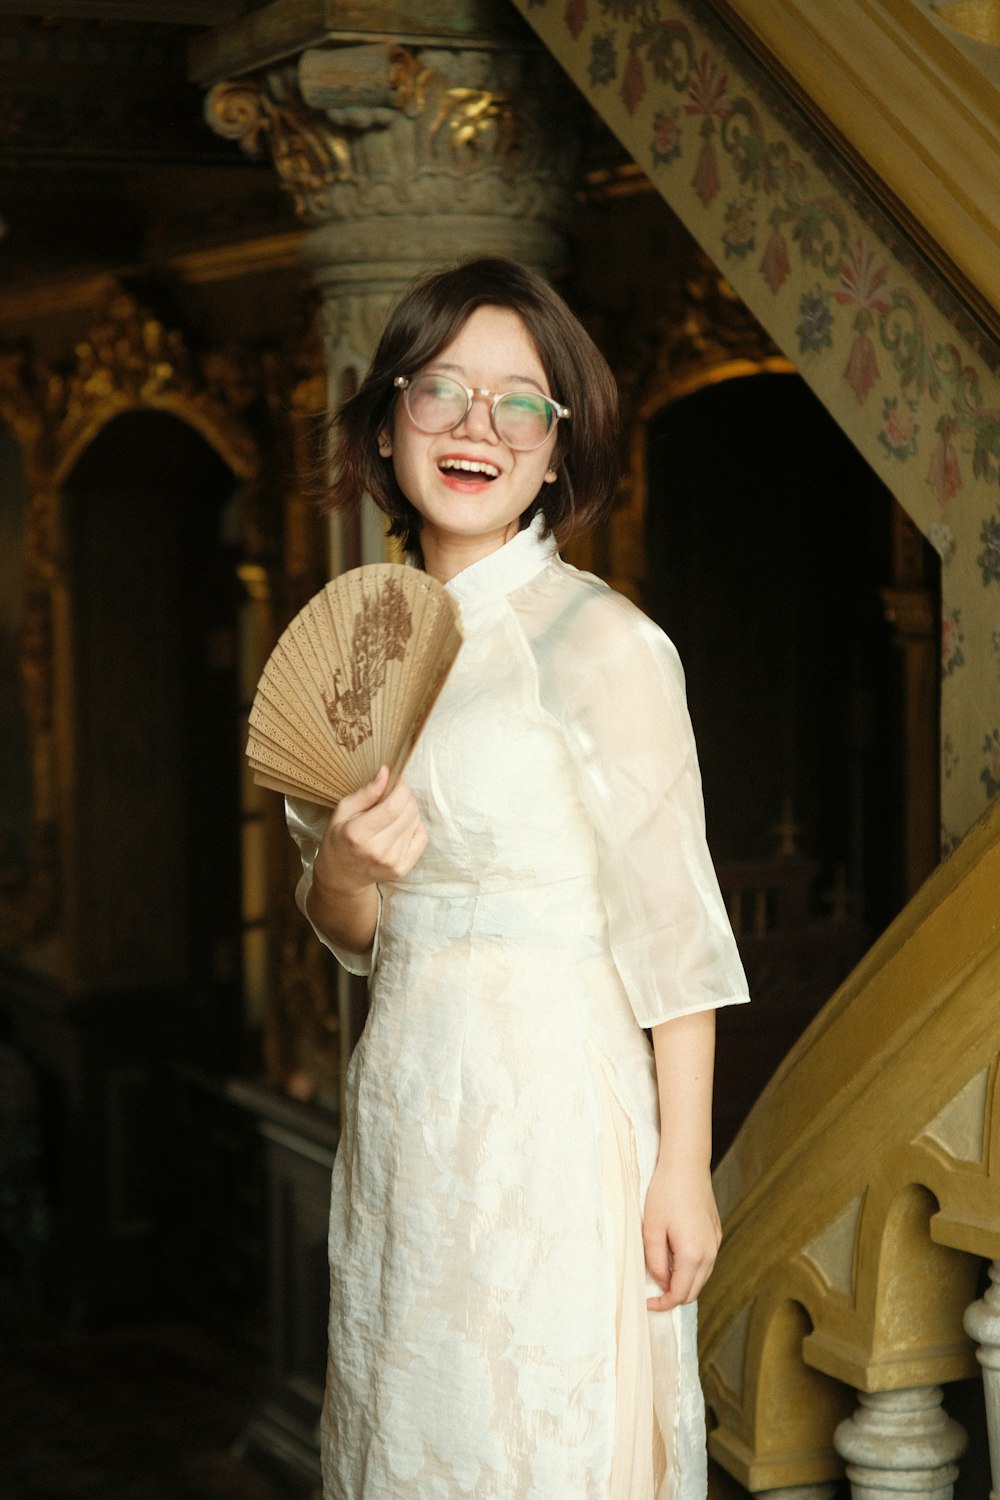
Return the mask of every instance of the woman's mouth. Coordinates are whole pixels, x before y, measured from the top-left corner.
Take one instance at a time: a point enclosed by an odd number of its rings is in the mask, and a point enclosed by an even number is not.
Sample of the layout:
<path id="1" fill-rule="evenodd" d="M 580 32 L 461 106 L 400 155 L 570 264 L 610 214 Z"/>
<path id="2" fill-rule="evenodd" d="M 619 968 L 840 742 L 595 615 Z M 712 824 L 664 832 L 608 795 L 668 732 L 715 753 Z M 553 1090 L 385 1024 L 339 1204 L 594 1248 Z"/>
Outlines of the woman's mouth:
<path id="1" fill-rule="evenodd" d="M 486 460 L 449 456 L 438 462 L 438 470 L 447 478 L 476 481 L 491 481 L 499 477 L 501 471 L 498 466 Z"/>

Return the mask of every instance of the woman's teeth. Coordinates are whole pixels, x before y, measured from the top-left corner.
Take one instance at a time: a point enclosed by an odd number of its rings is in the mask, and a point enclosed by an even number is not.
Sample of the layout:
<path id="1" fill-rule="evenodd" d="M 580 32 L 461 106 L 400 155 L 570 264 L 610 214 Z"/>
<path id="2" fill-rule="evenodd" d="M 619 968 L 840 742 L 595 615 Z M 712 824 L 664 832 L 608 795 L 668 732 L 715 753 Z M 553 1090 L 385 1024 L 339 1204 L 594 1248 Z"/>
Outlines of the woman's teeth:
<path id="1" fill-rule="evenodd" d="M 495 479 L 500 473 L 498 467 L 487 462 L 460 459 L 444 461 L 438 465 L 441 472 L 446 473 L 454 471 L 475 474 L 480 474 L 489 479 Z"/>

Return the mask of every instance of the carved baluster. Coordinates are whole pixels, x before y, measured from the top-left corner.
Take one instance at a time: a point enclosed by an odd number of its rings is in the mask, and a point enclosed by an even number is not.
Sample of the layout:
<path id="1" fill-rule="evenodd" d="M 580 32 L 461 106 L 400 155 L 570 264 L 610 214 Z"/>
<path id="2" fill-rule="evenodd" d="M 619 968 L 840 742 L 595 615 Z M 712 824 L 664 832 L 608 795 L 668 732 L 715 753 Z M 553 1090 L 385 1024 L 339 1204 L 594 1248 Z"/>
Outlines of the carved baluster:
<path id="1" fill-rule="evenodd" d="M 898 1500 L 901 1494 L 919 1495 L 925 1500 L 951 1500 L 958 1471 L 957 1459 L 968 1444 L 964 1430 L 942 1410 L 942 1388 L 934 1386 L 893 1391 L 859 1394 L 859 1411 L 838 1426 L 833 1439 L 836 1450 L 846 1462 L 854 1500 Z"/>
<path id="2" fill-rule="evenodd" d="M 991 1462 L 992 1484 L 989 1500 L 1000 1500 L 1000 1261 L 994 1261 L 989 1269 L 990 1283 L 982 1299 L 972 1304 L 967 1310 L 964 1320 L 965 1331 L 978 1343 L 977 1358 L 982 1366 Z"/>

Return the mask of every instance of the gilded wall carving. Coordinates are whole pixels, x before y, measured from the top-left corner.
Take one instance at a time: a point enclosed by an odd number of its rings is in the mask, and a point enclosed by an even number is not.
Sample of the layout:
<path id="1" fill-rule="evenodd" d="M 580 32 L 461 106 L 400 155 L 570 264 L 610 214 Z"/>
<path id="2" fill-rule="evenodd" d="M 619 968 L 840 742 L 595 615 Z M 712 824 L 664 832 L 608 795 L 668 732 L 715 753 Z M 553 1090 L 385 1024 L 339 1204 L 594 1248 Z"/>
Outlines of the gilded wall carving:
<path id="1" fill-rule="evenodd" d="M 21 446 L 25 482 L 24 549 L 24 598 L 20 650 L 32 798 L 30 851 L 26 867 L 0 870 L 0 948 L 20 947 L 52 927 L 58 914 L 58 853 L 68 812 L 59 802 L 65 795 L 68 743 L 66 708 L 56 690 L 57 682 L 66 682 L 69 668 L 60 489 L 80 455 L 106 425 L 126 410 L 149 409 L 168 411 L 198 430 L 237 475 L 249 480 L 258 468 L 257 448 L 240 414 L 247 401 L 247 382 L 231 355 L 219 354 L 203 367 L 195 358 L 178 332 L 167 328 L 113 282 L 91 331 L 76 347 L 73 363 L 66 371 L 49 368 L 21 347 L 0 350 L 0 419 Z"/>
<path id="2" fill-rule="evenodd" d="M 179 332 L 165 325 L 120 287 L 110 283 L 99 315 L 66 369 L 48 369 L 23 348 L 0 350 L 0 419 L 24 454 L 26 591 L 19 649 L 31 762 L 32 834 L 29 859 L 16 865 L 0 853 L 0 950 L 17 948 L 66 922 L 59 898 L 59 859 L 73 815 L 73 796 L 66 793 L 74 756 L 68 706 L 55 686 L 67 678 L 71 650 L 63 560 L 65 515 L 62 491 L 76 464 L 100 432 L 123 411 L 167 411 L 200 432 L 241 482 L 238 492 L 240 578 L 247 598 L 239 646 L 252 680 L 283 625 L 323 583 L 327 572 L 325 535 L 314 506 L 326 405 L 326 383 L 321 340 L 311 304 L 284 347 L 259 353 L 245 348 L 217 348 L 197 357 Z M 273 1079 L 296 1088 L 304 1077 L 334 1102 L 343 1062 L 339 1022 L 329 974 L 293 903 L 295 851 L 284 830 L 280 799 L 262 793 L 243 813 L 261 818 L 264 838 L 251 855 L 263 868 L 243 873 L 246 884 L 263 890 L 267 961 L 247 986 L 263 995 L 264 1052 Z M 267 431 L 268 468 L 263 468 L 254 433 L 263 421 Z"/>
<path id="3" fill-rule="evenodd" d="M 247 79 L 215 85 L 206 98 L 206 116 L 216 133 L 227 139 L 237 141 L 248 155 L 257 156 L 268 146 L 282 185 L 292 196 L 297 211 L 301 216 L 310 217 L 329 185 L 350 175 L 350 154 L 345 137 L 319 114 L 304 105 L 295 86 L 295 69 L 271 72 L 266 80 Z"/>
<path id="4" fill-rule="evenodd" d="M 59 484 L 97 433 L 120 413 L 138 408 L 158 409 L 174 414 L 198 430 L 238 476 L 249 478 L 257 467 L 256 447 L 236 413 L 247 403 L 246 381 L 229 357 L 217 353 L 206 367 L 200 367 L 178 330 L 168 329 L 124 291 L 113 286 L 90 333 L 76 347 L 74 364 L 68 372 L 49 374 L 45 413 L 47 419 L 45 439 L 52 479 Z"/>

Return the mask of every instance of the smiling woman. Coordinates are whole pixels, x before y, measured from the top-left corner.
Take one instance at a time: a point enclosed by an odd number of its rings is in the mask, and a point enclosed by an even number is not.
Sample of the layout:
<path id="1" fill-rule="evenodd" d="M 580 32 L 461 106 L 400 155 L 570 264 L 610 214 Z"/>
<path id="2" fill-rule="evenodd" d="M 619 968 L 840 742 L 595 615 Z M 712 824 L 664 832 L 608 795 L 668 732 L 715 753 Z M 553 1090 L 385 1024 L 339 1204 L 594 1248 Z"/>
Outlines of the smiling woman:
<path id="1" fill-rule="evenodd" d="M 464 644 L 406 768 L 409 781 L 388 793 L 386 769 L 330 812 L 289 800 L 289 824 L 303 857 L 298 903 L 348 971 L 370 976 L 370 1014 L 350 1067 L 331 1201 L 330 1359 L 322 1428 L 325 1500 L 498 1500 L 703 1500 L 706 1471 L 693 1304 L 714 1263 L 720 1232 L 709 1176 L 714 1009 L 746 998 L 745 982 L 705 842 L 700 782 L 677 655 L 664 635 L 625 599 L 560 560 L 556 544 L 603 514 L 615 489 L 617 393 L 605 362 L 576 320 L 544 282 L 512 263 L 485 259 L 418 282 L 392 314 L 366 381 L 339 412 L 333 503 L 349 504 L 368 488 L 423 567 L 443 581 L 461 609 Z"/>
<path id="2" fill-rule="evenodd" d="M 463 435 L 468 443 L 447 445 L 460 462 L 500 464 L 502 447 L 523 455 L 524 447 L 503 442 L 495 425 L 503 398 L 533 389 L 551 403 L 551 429 L 539 445 L 550 458 L 518 519 L 522 530 L 539 510 L 545 514 L 545 528 L 563 546 L 573 534 L 593 524 L 605 509 L 617 480 L 618 393 L 605 361 L 563 302 L 544 281 L 507 260 L 486 257 L 432 276 L 411 288 L 394 312 L 384 332 L 363 385 L 338 413 L 333 454 L 334 480 L 329 499 L 330 507 L 353 507 L 366 491 L 390 518 L 392 534 L 402 538 L 405 548 L 421 556 L 426 539 L 422 519 L 390 459 L 402 416 L 418 431 L 408 385 L 431 374 L 452 378 L 463 393 L 455 405 L 456 423 L 448 428 L 422 426 L 424 433 Z M 476 363 L 492 367 L 475 378 L 468 372 Z M 586 421 L 575 420 L 574 413 L 586 410 Z M 500 417 L 507 440 L 514 435 Z M 489 342 L 495 333 L 504 343 Z"/>
<path id="3" fill-rule="evenodd" d="M 420 549 L 426 570 L 443 582 L 501 545 L 520 529 L 522 516 L 543 505 L 543 488 L 556 482 L 559 460 L 555 455 L 557 436 L 554 414 L 560 404 L 551 400 L 545 371 L 521 317 L 510 309 L 488 305 L 475 308 L 458 333 L 416 378 L 416 419 L 410 381 L 379 434 L 380 456 L 392 460 L 395 481 L 421 518 Z M 513 414 L 501 411 L 503 402 L 520 402 Z M 534 393 L 519 388 L 534 385 Z"/>

